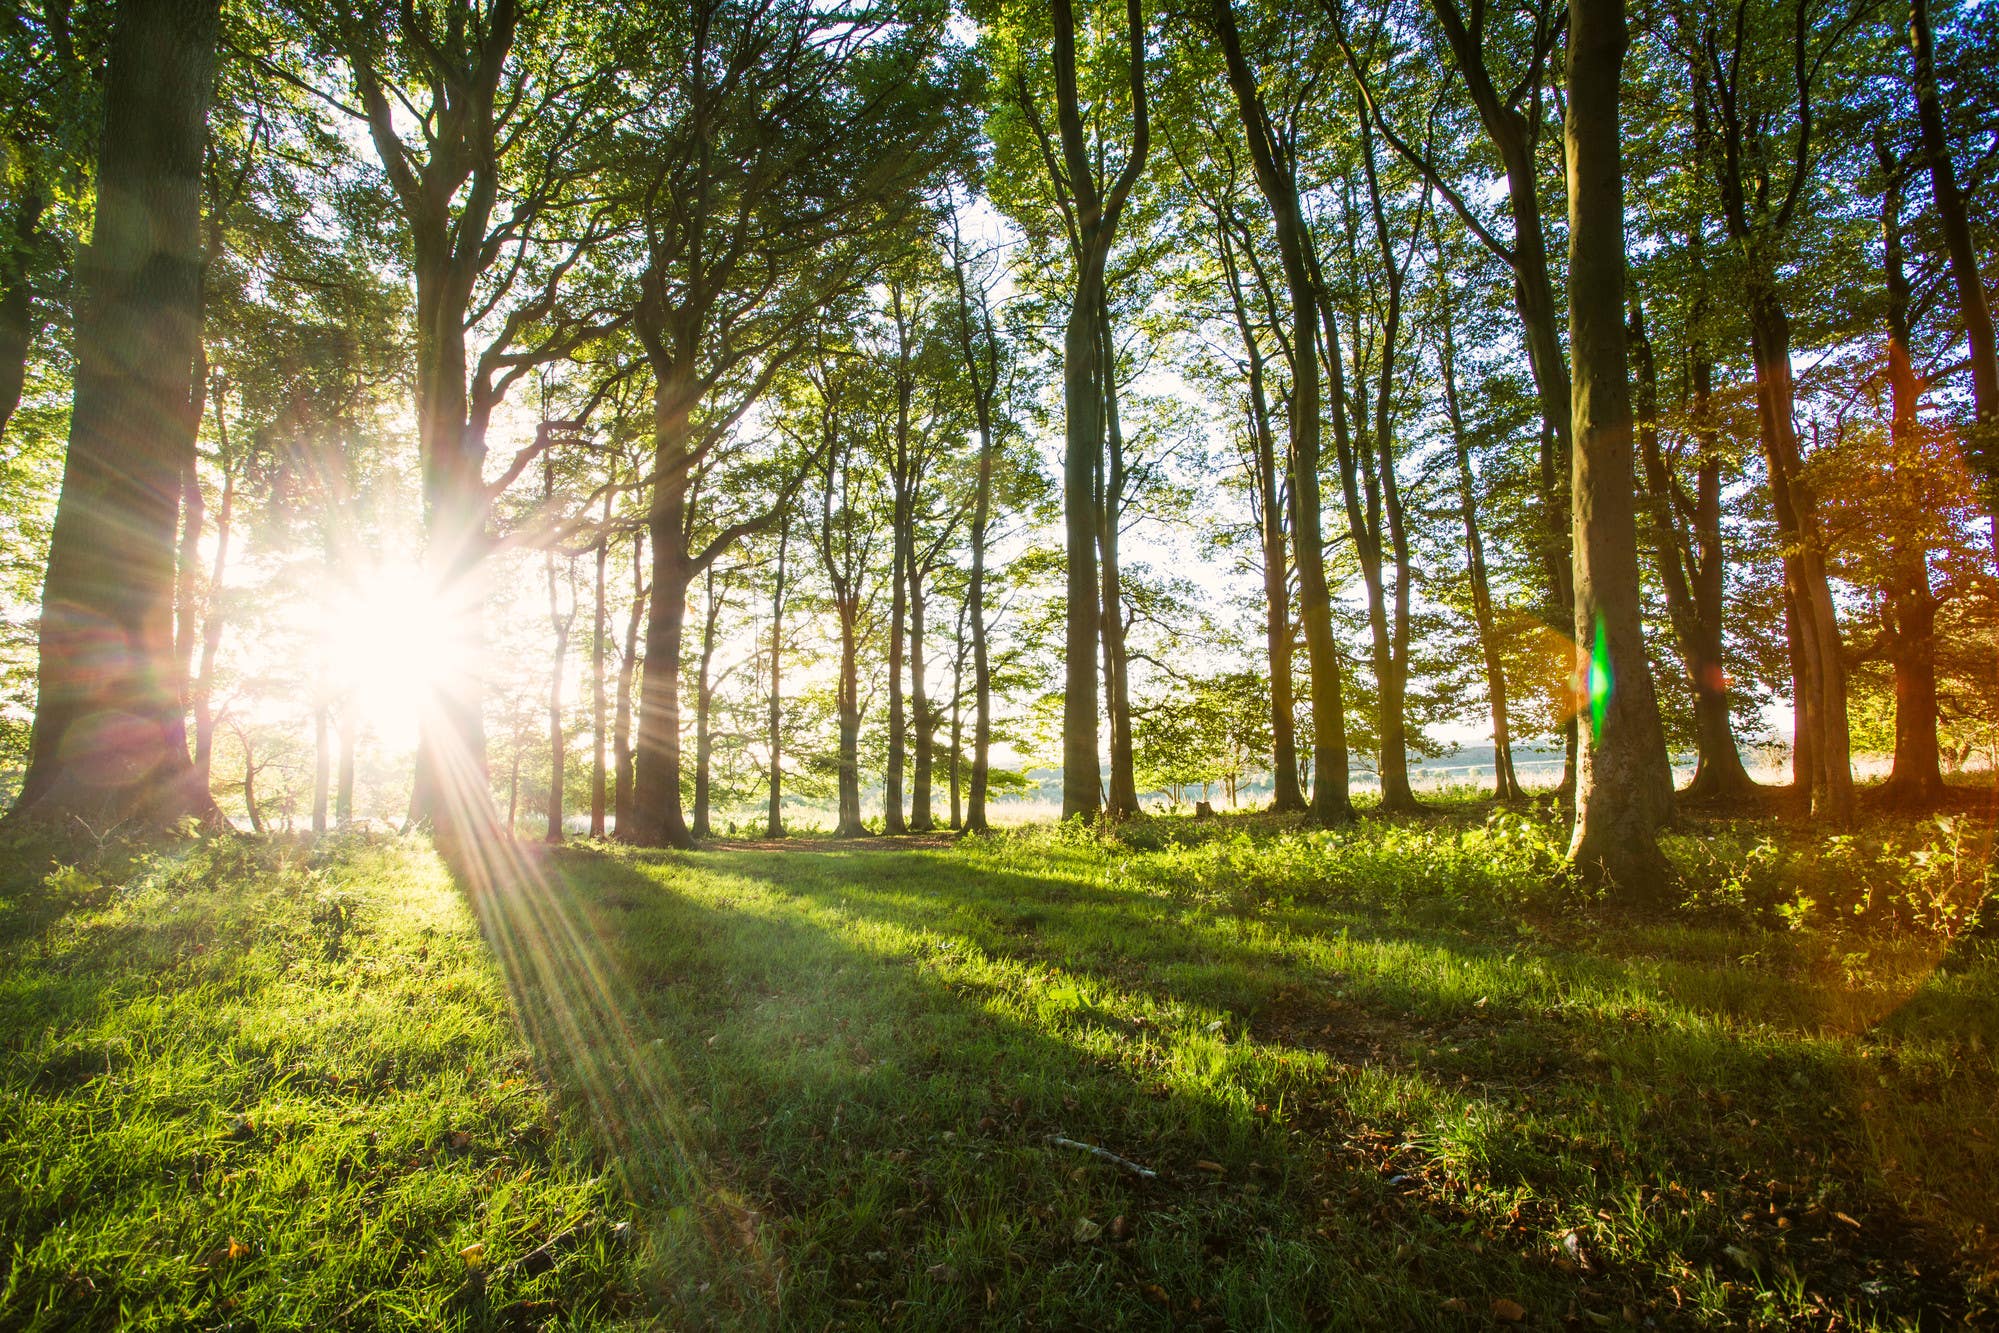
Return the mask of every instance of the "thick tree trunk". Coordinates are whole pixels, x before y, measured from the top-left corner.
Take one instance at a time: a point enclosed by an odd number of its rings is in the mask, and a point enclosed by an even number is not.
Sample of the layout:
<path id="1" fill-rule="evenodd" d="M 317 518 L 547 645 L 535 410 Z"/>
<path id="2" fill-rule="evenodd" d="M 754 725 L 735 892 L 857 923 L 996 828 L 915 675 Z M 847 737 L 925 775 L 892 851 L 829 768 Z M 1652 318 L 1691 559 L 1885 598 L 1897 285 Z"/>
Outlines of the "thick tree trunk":
<path id="1" fill-rule="evenodd" d="M 687 596 L 693 573 L 684 546 L 684 485 L 674 484 L 667 467 L 661 466 L 649 517 L 652 546 L 651 589 L 639 690 L 632 827 L 626 839 L 647 846 L 692 847 L 692 837 L 685 818 L 681 786 L 682 759 L 680 673 Z"/>
<path id="2" fill-rule="evenodd" d="M 1571 496 L 1574 516 L 1575 633 L 1580 653 L 1585 650 L 1590 739 L 1581 756 L 1570 861 L 1580 870 L 1635 900 L 1664 900 L 1669 870 L 1656 844 L 1656 830 L 1670 814 L 1671 780 L 1642 634 L 1633 491 L 1633 449 L 1623 316 L 1625 273 L 1619 83 L 1627 39 L 1623 0 L 1575 0 L 1570 9 L 1567 75 L 1566 157 L 1570 196 L 1570 344 L 1574 358 Z"/>
<path id="3" fill-rule="evenodd" d="M 1292 342 L 1291 456 L 1296 557 L 1312 692 L 1312 815 L 1324 825 L 1351 819 L 1350 778 L 1339 661 L 1332 628 L 1331 597 L 1325 566 L 1320 487 L 1320 393 L 1317 339 L 1318 290 L 1295 175 L 1281 164 L 1254 74 L 1242 50 L 1230 0 L 1217 0 L 1214 11 L 1231 85 L 1250 146 L 1259 188 L 1270 208 L 1291 302 Z M 1337 368 L 1340 359 L 1336 344 L 1325 348 L 1327 364 Z M 1337 401 L 1343 389 L 1336 381 L 1331 392 Z M 1345 420 L 1336 400 L 1336 422 Z"/>
<path id="4" fill-rule="evenodd" d="M 1698 799 L 1740 799 L 1756 788 L 1742 765 L 1732 732 L 1726 671 L 1722 656 L 1719 460 L 1712 448 L 1704 448 L 1699 459 L 1693 535 L 1686 532 L 1676 510 L 1678 491 L 1668 467 L 1659 437 L 1657 369 L 1639 301 L 1632 299 L 1629 342 L 1637 389 L 1637 437 L 1646 480 L 1644 495 L 1670 618 L 1695 709 L 1697 770 L 1685 795 Z"/>
<path id="5" fill-rule="evenodd" d="M 182 481 L 195 456 L 204 256 L 199 233 L 201 170 L 219 24 L 216 0 L 124 0 L 117 12 L 105 82 L 105 127 L 99 159 L 96 227 L 79 263 L 74 396 L 67 456 L 44 586 L 37 707 L 28 765 L 15 814 L 54 820 L 78 819 L 99 828 L 130 819 L 169 823 L 188 815 L 220 818 L 189 759 L 174 641 L 175 539 Z"/>

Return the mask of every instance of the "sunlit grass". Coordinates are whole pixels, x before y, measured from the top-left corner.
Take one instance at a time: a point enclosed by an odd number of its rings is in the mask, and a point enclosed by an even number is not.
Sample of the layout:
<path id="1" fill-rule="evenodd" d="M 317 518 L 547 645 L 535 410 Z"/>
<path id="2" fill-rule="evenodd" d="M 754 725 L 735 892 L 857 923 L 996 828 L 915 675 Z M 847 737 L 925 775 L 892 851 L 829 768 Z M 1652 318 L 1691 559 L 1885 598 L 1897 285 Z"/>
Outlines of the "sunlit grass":
<path id="1" fill-rule="evenodd" d="M 0 1324 L 42 1307 L 110 1314 L 121 1301 L 156 1323 L 324 1324 L 361 1298 L 352 1326 L 667 1320 L 670 1325 L 1427 1326 L 1521 1310 L 1530 1322 L 1892 1325 L 1992 1318 L 1999 1133 L 1999 967 L 1987 942 L 1769 929 L 1735 909 L 1636 923 L 1585 911 L 1546 885 L 1531 819 L 1516 828 L 1448 818 L 1288 840 L 1256 821 L 1153 823 L 1118 844 L 1040 829 L 918 849 L 830 842 L 698 852 L 496 852 L 479 882 L 455 891 L 431 855 L 408 842 L 301 855 L 211 845 L 127 896 L 68 877 L 13 899 L 0 922 L 7 990 L 4 1173 L 0 1242 L 11 1254 Z M 1097 1145 L 1159 1174 L 1148 1181 L 1049 1136 Z M 163 1145 L 125 1168 L 129 1135 Z M 482 1243 L 480 1282 L 458 1252 Z M 256 1135 L 221 1137 L 246 1112 Z M 560 1241 L 532 1275 L 522 1258 Z"/>

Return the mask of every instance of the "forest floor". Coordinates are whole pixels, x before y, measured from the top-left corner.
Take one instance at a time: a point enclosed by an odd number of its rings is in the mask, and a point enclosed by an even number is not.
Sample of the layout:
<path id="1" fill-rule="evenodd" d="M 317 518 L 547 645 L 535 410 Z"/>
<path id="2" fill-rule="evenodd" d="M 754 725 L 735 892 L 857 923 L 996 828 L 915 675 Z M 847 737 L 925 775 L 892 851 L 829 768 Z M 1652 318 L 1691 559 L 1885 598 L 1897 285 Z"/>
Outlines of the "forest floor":
<path id="1" fill-rule="evenodd" d="M 1045 827 L 951 845 L 797 842 L 661 854 L 587 847 L 507 855 L 468 885 L 417 839 L 207 840 L 147 848 L 0 848 L 0 1328 L 521 1328 L 548 1325 L 1037 1327 L 1956 1326 L 1999 1319 L 1999 941 L 1969 913 L 1989 891 L 1989 828 L 1906 820 L 1830 841 L 1772 821 L 1696 823 L 1674 841 L 1688 903 L 1674 914 L 1632 919 L 1560 886 L 1554 826 L 1533 816 L 1460 808 L 1426 819 L 1299 835 L 1266 820 L 1145 821 L 1114 842 Z"/>

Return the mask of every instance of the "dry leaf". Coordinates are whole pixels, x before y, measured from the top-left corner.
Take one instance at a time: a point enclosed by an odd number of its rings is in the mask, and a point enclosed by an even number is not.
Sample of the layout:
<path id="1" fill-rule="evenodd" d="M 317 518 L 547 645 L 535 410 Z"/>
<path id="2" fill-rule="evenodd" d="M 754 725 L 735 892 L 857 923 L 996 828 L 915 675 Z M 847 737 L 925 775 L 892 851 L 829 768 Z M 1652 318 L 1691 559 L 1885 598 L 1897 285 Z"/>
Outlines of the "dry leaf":
<path id="1" fill-rule="evenodd" d="M 447 1146 L 453 1150 L 464 1150 L 470 1147 L 472 1139 L 471 1134 L 467 1131 L 455 1130 L 448 1132 L 446 1139 Z"/>
<path id="2" fill-rule="evenodd" d="M 1446 1312 L 1457 1314 L 1467 1315 L 1471 1312 L 1469 1304 L 1462 1299 L 1453 1297 L 1442 1302 L 1441 1309 Z"/>
<path id="3" fill-rule="evenodd" d="M 1102 1232 L 1101 1225 L 1088 1218 L 1079 1218 L 1076 1223 L 1073 1234 L 1076 1241 L 1080 1243 L 1087 1243 L 1096 1239 Z"/>
<path id="4" fill-rule="evenodd" d="M 1491 1311 L 1495 1318 L 1508 1323 L 1518 1323 L 1524 1321 L 1526 1314 L 1525 1307 L 1508 1298 L 1498 1298 L 1492 1302 Z"/>
<path id="5" fill-rule="evenodd" d="M 1194 1170 L 1215 1174 L 1224 1174 L 1226 1169 L 1221 1165 L 1215 1162 L 1203 1159 L 1194 1162 Z"/>
<path id="6" fill-rule="evenodd" d="M 469 1267 L 478 1267 L 482 1262 L 485 1248 L 483 1242 L 475 1242 L 458 1251 L 460 1256 Z"/>
<path id="7" fill-rule="evenodd" d="M 1131 1224 L 1125 1215 L 1121 1214 L 1115 1217 L 1110 1224 L 1109 1229 L 1111 1238 L 1116 1241 L 1122 1241 L 1128 1239 L 1131 1233 Z"/>

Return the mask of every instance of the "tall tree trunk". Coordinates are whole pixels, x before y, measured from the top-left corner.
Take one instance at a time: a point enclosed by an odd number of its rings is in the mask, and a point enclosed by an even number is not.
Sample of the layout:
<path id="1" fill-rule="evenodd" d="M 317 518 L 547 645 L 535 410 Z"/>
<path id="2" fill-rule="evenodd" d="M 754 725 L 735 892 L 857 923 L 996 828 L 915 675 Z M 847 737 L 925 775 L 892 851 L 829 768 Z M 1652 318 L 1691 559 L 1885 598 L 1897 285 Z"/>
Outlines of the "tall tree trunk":
<path id="1" fill-rule="evenodd" d="M 312 830 L 316 835 L 327 832 L 331 778 L 330 723 L 330 705 L 322 700 L 314 709 L 314 758 L 312 796 Z"/>
<path id="2" fill-rule="evenodd" d="M 1100 628 L 1105 664 L 1105 699 L 1110 745 L 1107 814 L 1118 820 L 1138 813 L 1129 685 L 1129 655 L 1122 593 L 1119 533 L 1126 480 L 1123 440 L 1118 405 L 1118 372 L 1107 307 L 1101 311 L 1102 341 L 1099 364 L 1104 397 L 1105 444 L 1098 454 L 1104 464 L 1099 506 L 1098 551 L 1102 598 Z"/>
<path id="3" fill-rule="evenodd" d="M 195 723 L 193 768 L 195 780 L 202 791 L 210 791 L 213 748 L 216 720 L 213 707 L 215 667 L 227 619 L 221 596 L 232 536 L 235 493 L 235 469 L 229 447 L 226 426 L 219 400 L 217 415 L 220 451 L 224 469 L 223 488 L 216 520 L 216 546 L 209 574 L 197 671 L 190 693 Z"/>
<path id="4" fill-rule="evenodd" d="M 1477 517 L 1476 486 L 1468 437 L 1457 389 L 1453 321 L 1448 293 L 1442 311 L 1440 362 L 1445 409 L 1451 429 L 1456 469 L 1460 517 L 1463 528 L 1474 619 L 1486 678 L 1494 747 L 1495 794 L 1500 801 L 1517 801 L 1525 796 L 1512 763 L 1507 688 L 1499 647 L 1483 541 Z"/>
<path id="5" fill-rule="evenodd" d="M 994 458 L 993 401 L 997 386 L 998 347 L 983 287 L 980 294 L 978 334 L 974 334 L 972 302 L 954 214 L 953 264 L 960 309 L 960 349 L 971 385 L 979 445 L 970 536 L 970 563 L 965 608 L 972 639 L 974 694 L 973 751 L 964 828 L 972 832 L 986 832 L 991 734 L 991 690 L 989 648 L 985 610 L 986 547 L 988 543 Z M 982 357 L 977 350 L 976 337 L 982 333 L 987 353 Z"/>
<path id="6" fill-rule="evenodd" d="M 1067 558 L 1063 751 L 1063 817 L 1097 818 L 1102 804 L 1096 671 L 1102 608 L 1096 556 L 1098 544 L 1096 490 L 1105 426 L 1100 340 L 1106 308 L 1104 274 L 1119 218 L 1149 152 L 1149 121 L 1144 58 L 1146 37 L 1141 0 L 1125 0 L 1133 135 L 1124 166 L 1107 191 L 1100 191 L 1096 162 L 1086 141 L 1078 87 L 1072 0 L 1051 0 L 1056 96 L 1063 168 L 1074 201 L 1075 285 L 1063 346 L 1065 553 Z"/>
<path id="7" fill-rule="evenodd" d="M 1540 496 L 1546 546 L 1543 559 L 1551 625 L 1565 633 L 1575 619 L 1570 532 L 1571 500 L 1563 491 L 1572 469 L 1572 387 L 1561 339 L 1561 314 L 1552 277 L 1539 190 L 1538 143 L 1543 117 L 1541 63 L 1554 46 L 1560 23 L 1535 34 L 1525 109 L 1511 102 L 1493 82 L 1484 62 L 1486 5 L 1474 3 L 1469 20 L 1454 0 L 1430 0 L 1432 8 L 1444 30 L 1457 68 L 1505 173 L 1512 242 L 1508 247 L 1480 232 L 1480 238 L 1512 269 L 1514 302 L 1542 420 L 1543 471 L 1548 481 Z M 1577 726 L 1572 718 L 1565 725 L 1566 760 L 1562 791 L 1575 791 Z"/>
<path id="8" fill-rule="evenodd" d="M 632 552 L 633 594 L 616 675 L 613 729 L 613 829 L 615 836 L 625 839 L 632 828 L 635 808 L 635 759 L 631 736 L 634 713 L 634 684 L 639 658 L 639 638 L 648 600 L 648 589 L 645 583 L 644 533 L 642 529 L 634 533 Z"/>
<path id="9" fill-rule="evenodd" d="M 1570 9 L 1567 67 L 1566 155 L 1570 222 L 1570 344 L 1574 359 L 1572 496 L 1576 643 L 1588 646 L 1589 743 L 1581 757 L 1570 860 L 1585 874 L 1607 882 L 1632 899 L 1659 901 L 1666 895 L 1668 868 L 1656 844 L 1656 829 L 1670 814 L 1671 780 L 1642 634 L 1633 491 L 1633 447 L 1623 315 L 1625 272 L 1619 90 L 1627 37 L 1623 0 L 1574 0 Z"/>
<path id="10" fill-rule="evenodd" d="M 77 818 L 99 828 L 128 819 L 169 823 L 189 814 L 220 819 L 189 758 L 174 641 L 175 539 L 182 483 L 195 454 L 202 330 L 201 170 L 219 24 L 216 0 L 124 0 L 117 11 L 105 82 L 105 129 L 99 156 L 97 226 L 79 261 L 74 394 L 69 443 L 44 586 L 37 707 L 28 765 L 15 814 L 54 820 Z"/>
<path id="11" fill-rule="evenodd" d="M 550 754 L 549 786 L 546 801 L 544 842 L 558 845 L 564 838 L 566 771 L 566 735 L 563 716 L 563 680 L 567 649 L 575 614 L 573 603 L 567 616 L 559 612 L 553 556 L 551 552 L 547 562 L 549 609 L 554 641 L 547 709 L 548 735 Z"/>
<path id="12" fill-rule="evenodd" d="M 668 467 L 661 466 L 648 519 L 652 541 L 651 591 L 639 692 L 633 820 L 627 839 L 647 846 L 692 847 L 692 837 L 686 823 L 681 788 L 682 741 L 681 732 L 680 666 L 688 589 L 694 573 L 684 545 L 685 489 L 668 481 Z"/>
<path id="13" fill-rule="evenodd" d="M 782 680 L 783 618 L 785 603 L 787 568 L 787 551 L 790 523 L 788 517 L 780 520 L 775 580 L 771 604 L 771 634 L 768 709 L 769 788 L 766 833 L 771 839 L 786 836 L 782 816 Z"/>
<path id="14" fill-rule="evenodd" d="M 965 603 L 960 603 L 954 638 L 952 688 L 950 718 L 949 777 L 950 827 L 954 832 L 963 830 L 962 784 L 964 672 L 967 646 L 965 636 L 965 629 L 968 612 Z"/>
<path id="15" fill-rule="evenodd" d="M 1918 809 L 1933 804 L 1945 793 L 1938 742 L 1935 622 L 1940 603 L 1931 587 L 1927 551 L 1899 525 L 1891 545 L 1883 629 L 1893 672 L 1896 707 L 1893 764 L 1880 796 L 1886 802 Z M 1891 152 L 1876 144 L 1886 180 L 1883 196 L 1882 221 L 1888 332 L 1888 371 L 1895 478 L 1907 489 L 1906 503 L 1913 507 L 1923 503 L 1918 482 L 1922 455 L 1918 414 L 1921 386 L 1911 361 L 1909 315 L 1911 288 L 1907 277 L 1901 213 L 1903 173 Z"/>
<path id="16" fill-rule="evenodd" d="M 1738 800 L 1756 789 L 1742 764 L 1732 731 L 1726 668 L 1722 658 L 1721 551 L 1718 453 L 1704 446 L 1699 459 L 1692 533 L 1687 532 L 1680 516 L 1680 492 L 1670 472 L 1660 440 L 1656 363 L 1639 300 L 1632 298 L 1628 340 L 1637 388 L 1637 437 L 1646 480 L 1643 497 L 1650 522 L 1669 615 L 1694 704 L 1697 770 L 1686 794 L 1689 798 Z"/>
<path id="17" fill-rule="evenodd" d="M 1310 244 L 1290 157 L 1281 159 L 1254 75 L 1243 52 L 1230 0 L 1217 0 L 1214 9 L 1231 85 L 1250 146 L 1259 187 L 1270 209 L 1289 292 L 1292 320 L 1291 464 L 1294 486 L 1296 552 L 1313 706 L 1311 813 L 1320 823 L 1333 824 L 1350 820 L 1349 770 L 1339 661 L 1332 627 L 1331 596 L 1325 566 L 1320 489 L 1320 399 L 1317 316 L 1319 292 L 1307 248 Z M 1336 381 L 1331 388 L 1337 423 L 1343 422 L 1342 386 Z M 1325 348 L 1327 365 L 1340 366 L 1337 343 Z"/>
<path id="18" fill-rule="evenodd" d="M 1248 308 L 1226 223 L 1217 220 L 1217 246 L 1247 364 L 1248 430 L 1254 459 L 1259 536 L 1262 556 L 1266 647 L 1270 678 L 1273 794 L 1273 813 L 1301 812 L 1307 807 L 1298 777 L 1292 672 L 1293 643 L 1287 549 L 1285 479 L 1270 421 L 1264 352 L 1249 318 Z"/>
<path id="19" fill-rule="evenodd" d="M 608 797 L 607 742 L 608 704 L 606 674 L 607 634 L 607 572 L 609 537 L 607 530 L 596 543 L 591 666 L 592 755 L 590 837 L 602 840 L 607 831 Z M 603 521 L 608 530 L 611 514 L 611 498 L 605 496 Z"/>
<path id="20" fill-rule="evenodd" d="M 1784 551 L 1783 563 L 1796 621 L 1795 643 L 1801 654 L 1793 666 L 1801 687 L 1796 705 L 1809 732 L 1811 813 L 1838 828 L 1850 825 L 1854 812 L 1843 647 L 1829 584 L 1815 497 L 1805 476 L 1795 425 L 1789 322 L 1776 289 L 1774 274 L 1760 264 L 1753 266 L 1747 282 L 1747 302 L 1758 399 L 1759 432 L 1770 477 L 1773 506 Z"/>
<path id="21" fill-rule="evenodd" d="M 29 187 L 17 198 L 7 236 L 0 243 L 0 439 L 20 403 L 25 387 L 27 365 L 38 328 L 33 285 L 36 253 L 42 242 L 41 219 L 47 205 L 38 192 Z"/>
<path id="22" fill-rule="evenodd" d="M 926 602 L 923 585 L 927 571 L 912 560 L 909 579 L 911 711 L 913 730 L 910 740 L 913 749 L 910 829 L 917 832 L 930 832 L 935 826 L 932 804 L 935 723 L 926 680 L 924 643 Z"/>
<path id="23" fill-rule="evenodd" d="M 1967 457 L 1980 482 L 1991 525 L 1995 556 L 1999 556 L 1999 349 L 1995 349 L 1994 324 L 1979 266 L 1965 198 L 1957 180 L 1942 116 L 1935 66 L 1934 39 L 1926 0 L 1911 0 L 1910 45 L 1914 58 L 1918 121 L 1938 218 L 1969 349 L 1976 424 L 1965 440 Z"/>
<path id="24" fill-rule="evenodd" d="M 843 599 L 837 608 L 841 634 L 839 676 L 837 688 L 838 760 L 838 823 L 836 831 L 841 837 L 864 836 L 868 831 L 862 818 L 859 782 L 859 742 L 860 720 L 858 673 L 859 607 L 856 599 Z"/>
<path id="25" fill-rule="evenodd" d="M 337 767 L 335 806 L 335 822 L 338 827 L 349 827 L 353 824 L 358 731 L 359 723 L 351 696 L 343 708 L 339 731 L 340 743 Z"/>
<path id="26" fill-rule="evenodd" d="M 261 836 L 266 832 L 255 788 L 255 778 L 257 770 L 247 735 L 238 729 L 237 734 L 244 753 L 244 775 L 242 784 L 247 817 L 253 833 Z"/>
<path id="27" fill-rule="evenodd" d="M 711 564 L 704 572 L 704 615 L 696 684 L 696 741 L 695 790 L 692 835 L 698 838 L 712 837 L 711 804 L 712 782 L 712 705 L 715 686 L 712 671 L 717 629 L 722 603 L 716 592 L 714 568 Z"/>

